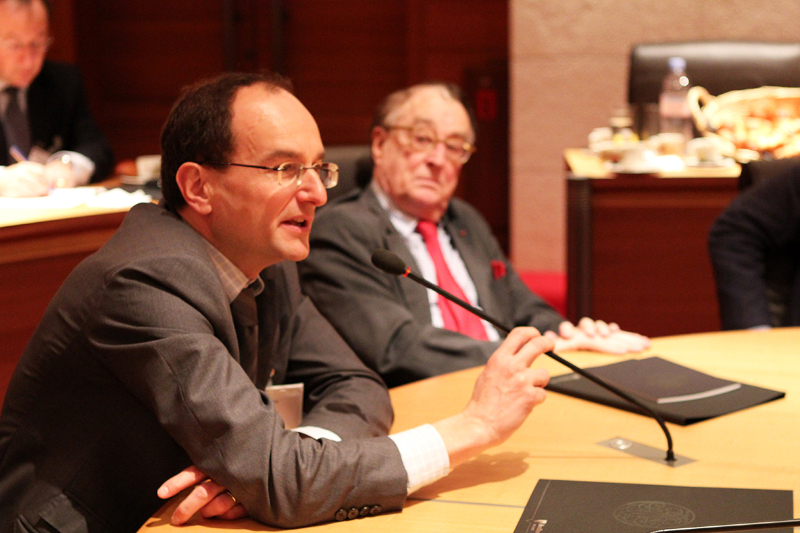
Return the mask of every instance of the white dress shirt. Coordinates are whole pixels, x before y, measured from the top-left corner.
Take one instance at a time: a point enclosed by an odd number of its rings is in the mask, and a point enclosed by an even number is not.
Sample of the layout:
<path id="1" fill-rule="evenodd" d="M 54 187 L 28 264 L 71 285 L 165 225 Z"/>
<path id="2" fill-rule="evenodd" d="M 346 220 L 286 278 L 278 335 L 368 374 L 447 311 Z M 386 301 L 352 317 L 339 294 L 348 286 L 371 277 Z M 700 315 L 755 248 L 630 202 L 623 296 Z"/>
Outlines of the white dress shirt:
<path id="1" fill-rule="evenodd" d="M 436 268 L 422 237 L 416 230 L 418 220 L 400 211 L 382 189 L 373 181 L 371 185 L 381 206 L 386 210 L 391 222 L 402 238 L 417 264 L 420 270 L 419 274 L 430 283 L 438 284 Z M 444 259 L 453 277 L 465 294 L 467 303 L 479 308 L 477 290 L 459 253 L 453 245 L 452 240 L 441 224 L 437 224 L 437 234 Z M 432 326 L 443 328 L 444 324 L 441 311 L 439 307 L 439 296 L 435 291 L 427 289 Z M 501 339 L 497 330 L 489 323 L 482 320 L 489 341 L 496 341 Z"/>

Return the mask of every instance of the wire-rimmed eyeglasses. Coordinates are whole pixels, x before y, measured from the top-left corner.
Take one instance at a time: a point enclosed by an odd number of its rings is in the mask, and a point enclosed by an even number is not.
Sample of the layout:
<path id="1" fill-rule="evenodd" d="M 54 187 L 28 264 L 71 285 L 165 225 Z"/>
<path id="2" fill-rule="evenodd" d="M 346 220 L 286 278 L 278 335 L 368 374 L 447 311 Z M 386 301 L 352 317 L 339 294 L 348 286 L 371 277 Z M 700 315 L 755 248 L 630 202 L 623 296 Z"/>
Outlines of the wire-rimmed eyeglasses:
<path id="1" fill-rule="evenodd" d="M 459 136 L 450 136 L 444 139 L 440 139 L 432 128 L 426 125 L 401 126 L 395 125 L 382 127 L 388 131 L 393 130 L 401 130 L 407 132 L 406 144 L 414 151 L 427 153 L 433 150 L 437 144 L 442 143 L 445 147 L 445 151 L 446 157 L 455 163 L 465 164 L 476 150 L 473 145 L 465 141 Z"/>
<path id="2" fill-rule="evenodd" d="M 321 163 L 309 166 L 305 166 L 299 163 L 291 162 L 283 163 L 276 167 L 271 167 L 245 164 L 228 162 L 207 162 L 206 165 L 213 166 L 233 166 L 258 169 L 277 173 L 277 181 L 280 186 L 286 186 L 296 181 L 299 186 L 302 178 L 306 170 L 315 170 L 325 188 L 329 189 L 337 185 L 338 181 L 338 166 L 334 163 Z"/>

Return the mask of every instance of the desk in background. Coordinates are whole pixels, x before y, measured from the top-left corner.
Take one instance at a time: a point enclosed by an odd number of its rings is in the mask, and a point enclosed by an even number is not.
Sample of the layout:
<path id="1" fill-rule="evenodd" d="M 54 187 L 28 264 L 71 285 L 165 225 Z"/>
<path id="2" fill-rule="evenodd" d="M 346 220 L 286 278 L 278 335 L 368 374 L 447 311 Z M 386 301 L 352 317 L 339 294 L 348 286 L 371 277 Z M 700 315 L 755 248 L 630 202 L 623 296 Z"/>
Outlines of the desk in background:
<path id="1" fill-rule="evenodd" d="M 795 517 L 800 513 L 800 382 L 799 353 L 800 327 L 767 331 L 721 332 L 654 339 L 651 353 L 721 377 L 787 392 L 786 398 L 686 427 L 669 425 L 675 444 L 675 452 L 698 461 L 675 469 L 596 445 L 617 435 L 657 447 L 665 447 L 665 437 L 653 419 L 555 393 L 548 393 L 548 401 L 536 408 L 518 432 L 501 445 L 454 469 L 449 476 L 412 494 L 402 512 L 357 520 L 324 524 L 295 531 L 344 532 L 483 532 L 512 533 L 538 479 L 556 479 L 693 486 L 794 490 Z M 393 433 L 456 414 L 467 404 L 480 367 L 429 379 L 390 390 L 396 416 Z M 230 522 L 194 518 L 186 527 L 174 528 L 168 519 L 177 501 L 171 502 L 142 527 L 139 533 L 208 533 L 221 530 L 243 532 L 275 530 L 246 519 Z M 563 354 L 575 363 L 585 367 L 617 361 L 618 357 L 586 353 Z M 546 367 L 554 376 L 568 371 L 543 355 L 535 364 Z"/>
<path id="2" fill-rule="evenodd" d="M 575 321 L 584 316 L 618 322 L 622 328 L 651 336 L 657 336 L 719 330 L 720 324 L 715 284 L 706 243 L 707 233 L 715 219 L 738 193 L 739 166 L 724 168 L 694 168 L 661 176 L 648 175 L 612 177 L 598 158 L 580 149 L 566 150 L 568 211 L 568 319 Z"/>
<path id="3" fill-rule="evenodd" d="M 11 375 L 27 343 L 50 301 L 67 276 L 78 263 L 102 246 L 118 228 L 128 209 L 93 208 L 82 206 L 71 209 L 3 210 L 0 214 L 0 340 L 0 408 Z"/>

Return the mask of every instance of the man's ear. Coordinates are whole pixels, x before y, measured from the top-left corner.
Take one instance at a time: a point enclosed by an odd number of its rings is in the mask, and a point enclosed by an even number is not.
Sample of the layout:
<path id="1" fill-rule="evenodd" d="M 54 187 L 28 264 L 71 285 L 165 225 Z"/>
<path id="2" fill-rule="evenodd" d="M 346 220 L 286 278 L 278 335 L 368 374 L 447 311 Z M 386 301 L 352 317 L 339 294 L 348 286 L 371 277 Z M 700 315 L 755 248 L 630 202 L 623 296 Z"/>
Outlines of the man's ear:
<path id="1" fill-rule="evenodd" d="M 208 181 L 209 175 L 209 170 L 194 162 L 186 162 L 181 165 L 176 174 L 176 181 L 188 206 L 199 214 L 206 215 L 210 213 L 212 209 L 211 202 L 211 188 Z"/>
<path id="2" fill-rule="evenodd" d="M 373 161 L 377 162 L 383 156 L 384 145 L 388 138 L 388 134 L 387 130 L 379 126 L 375 126 L 372 130 L 371 135 L 371 149 Z"/>

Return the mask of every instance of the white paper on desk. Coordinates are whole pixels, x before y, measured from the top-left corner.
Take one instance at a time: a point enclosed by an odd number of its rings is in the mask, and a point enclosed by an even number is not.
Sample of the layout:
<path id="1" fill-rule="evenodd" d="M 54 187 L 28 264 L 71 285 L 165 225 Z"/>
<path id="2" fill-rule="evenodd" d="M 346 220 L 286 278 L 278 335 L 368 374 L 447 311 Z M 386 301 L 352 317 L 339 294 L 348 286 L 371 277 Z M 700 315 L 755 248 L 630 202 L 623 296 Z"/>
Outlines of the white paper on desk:
<path id="1" fill-rule="evenodd" d="M 119 188 L 115 188 L 101 193 L 86 202 L 87 206 L 93 207 L 116 208 L 120 208 L 131 207 L 139 203 L 150 202 L 152 198 L 141 190 L 129 192 Z"/>
<path id="2" fill-rule="evenodd" d="M 107 189 L 100 187 L 78 187 L 74 188 L 60 188 L 52 190 L 48 196 L 37 197 L 15 198 L 0 197 L 0 208 L 9 209 L 70 209 L 86 203 L 90 200 Z"/>
<path id="3" fill-rule="evenodd" d="M 5 209 L 70 209 L 84 204 L 91 207 L 98 207 L 119 209 L 132 206 L 136 204 L 151 201 L 151 197 L 140 190 L 131 193 L 119 188 L 108 190 L 101 187 L 77 187 L 75 188 L 59 188 L 52 190 L 49 196 L 24 198 L 12 198 L 0 197 L 0 208 Z"/>

